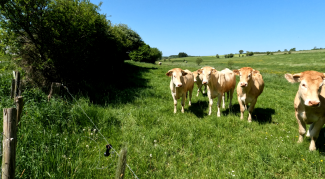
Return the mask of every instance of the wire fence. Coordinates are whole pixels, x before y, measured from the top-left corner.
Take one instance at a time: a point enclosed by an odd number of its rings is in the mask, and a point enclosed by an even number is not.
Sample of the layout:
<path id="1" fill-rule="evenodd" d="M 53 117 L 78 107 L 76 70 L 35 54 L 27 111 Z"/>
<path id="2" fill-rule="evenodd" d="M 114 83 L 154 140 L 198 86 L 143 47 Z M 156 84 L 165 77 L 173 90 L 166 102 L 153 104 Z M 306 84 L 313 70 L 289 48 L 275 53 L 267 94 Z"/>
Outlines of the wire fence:
<path id="1" fill-rule="evenodd" d="M 93 121 L 87 114 L 79 104 L 77 100 L 75 98 L 69 91 L 67 87 L 62 84 L 62 86 L 66 89 L 68 93 L 73 99 L 76 103 L 79 108 L 81 109 L 84 114 L 89 120 L 93 125 L 98 132 L 103 138 L 106 142 L 108 144 L 109 144 L 108 140 L 105 137 L 100 131 L 96 124 Z M 137 175 L 135 173 L 127 163 L 126 165 L 131 172 L 132 172 L 135 177 L 136 178 L 138 179 Z M 119 157 L 119 155 L 117 151 L 111 146 L 112 151 Z M 104 169 L 106 168 L 96 168 L 99 169 Z M 94 139 L 90 138 L 91 139 L 95 141 L 96 142 Z M 100 161 L 100 157 L 99 155 L 99 159 Z M 100 156 L 100 151 L 99 154 Z M 98 165 L 96 166 L 98 167 Z"/>

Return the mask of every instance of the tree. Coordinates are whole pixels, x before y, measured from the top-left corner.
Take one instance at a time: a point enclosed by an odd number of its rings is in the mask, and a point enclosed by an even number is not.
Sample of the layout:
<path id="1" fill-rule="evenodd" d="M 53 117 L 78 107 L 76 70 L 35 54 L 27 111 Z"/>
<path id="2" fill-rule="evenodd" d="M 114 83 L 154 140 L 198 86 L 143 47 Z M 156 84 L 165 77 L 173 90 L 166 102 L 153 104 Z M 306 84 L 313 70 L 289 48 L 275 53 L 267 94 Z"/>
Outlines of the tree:
<path id="1" fill-rule="evenodd" d="M 281 50 L 278 50 L 278 52 L 281 52 Z"/>
<path id="2" fill-rule="evenodd" d="M 216 58 L 219 58 L 219 56 L 220 55 L 216 54 Z"/>
<path id="3" fill-rule="evenodd" d="M 200 63 L 204 62 L 203 61 L 203 59 L 201 58 L 197 58 L 196 61 L 197 64 L 200 65 Z"/>
<path id="4" fill-rule="evenodd" d="M 145 44 L 141 46 L 136 50 L 133 50 L 133 51 L 129 53 L 130 58 L 135 61 L 144 62 L 153 63 L 162 57 L 162 52 L 160 51 L 156 48 L 151 48 L 149 45 Z"/>
<path id="5" fill-rule="evenodd" d="M 283 50 L 286 52 L 289 50 L 285 49 Z"/>
<path id="6" fill-rule="evenodd" d="M 243 50 L 239 50 L 239 52 L 241 55 L 244 51 Z"/>
<path id="7" fill-rule="evenodd" d="M 296 51 L 296 48 L 292 48 L 292 49 L 289 50 L 291 51 Z"/>
<path id="8" fill-rule="evenodd" d="M 268 51 L 267 52 L 266 54 L 269 55 L 272 53 Z"/>
<path id="9" fill-rule="evenodd" d="M 179 58 L 184 57 L 188 57 L 188 55 L 184 52 L 180 52 L 178 55 Z"/>

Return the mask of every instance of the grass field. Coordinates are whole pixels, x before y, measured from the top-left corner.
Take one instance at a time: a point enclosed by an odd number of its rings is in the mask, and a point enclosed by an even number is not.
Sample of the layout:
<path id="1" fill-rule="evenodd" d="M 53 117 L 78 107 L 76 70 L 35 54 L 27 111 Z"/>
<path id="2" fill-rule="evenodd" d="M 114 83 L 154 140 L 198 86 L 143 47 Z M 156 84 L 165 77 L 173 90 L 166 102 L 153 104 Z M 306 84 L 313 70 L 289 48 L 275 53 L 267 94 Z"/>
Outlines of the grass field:
<path id="1" fill-rule="evenodd" d="M 98 105 L 90 103 L 86 97 L 78 97 L 77 103 L 70 99 L 53 99 L 48 103 L 45 94 L 36 89 L 28 89 L 23 93 L 25 105 L 18 135 L 19 139 L 17 149 L 16 177 L 27 178 L 114 178 L 117 159 L 114 155 L 106 158 L 104 155 L 106 142 L 79 108 L 79 104 L 99 128 L 101 132 L 118 152 L 125 144 L 128 149 L 128 157 L 127 162 L 139 178 L 324 178 L 325 142 L 325 127 L 321 131 L 317 144 L 317 151 L 313 152 L 308 151 L 310 139 L 306 137 L 303 143 L 297 145 L 298 135 L 298 127 L 294 114 L 293 101 L 299 84 L 289 84 L 283 76 L 286 72 L 294 73 L 309 70 L 325 72 L 325 52 L 315 51 L 315 53 L 295 53 L 288 55 L 265 55 L 228 59 L 211 57 L 202 57 L 203 63 L 198 66 L 195 62 L 196 57 L 190 57 L 175 59 L 171 62 L 162 62 L 161 66 L 153 64 L 139 63 L 127 61 L 124 70 L 128 78 L 122 81 L 129 85 L 125 88 L 121 88 L 117 85 L 106 98 L 106 105 Z M 205 66 L 214 66 L 218 71 L 228 66 L 228 60 L 234 61 L 232 69 L 248 66 L 261 71 L 266 87 L 256 103 L 252 124 L 247 122 L 248 111 L 245 111 L 244 120 L 239 120 L 240 114 L 236 94 L 233 100 L 233 109 L 221 109 L 221 117 L 217 118 L 217 107 L 215 98 L 211 116 L 208 116 L 208 99 L 206 95 L 195 96 L 197 88 L 195 85 L 191 106 L 186 102 L 184 115 L 180 112 L 181 106 L 178 100 L 177 114 L 173 114 L 173 102 L 169 88 L 170 78 L 164 74 L 169 70 L 177 67 L 193 71 Z M 5 73 L 0 80 L 0 108 L 12 107 L 14 103 L 9 99 L 10 75 Z M 131 172 L 127 169 L 126 178 L 133 178 Z M 189 63 L 184 63 L 182 59 L 186 59 Z"/>

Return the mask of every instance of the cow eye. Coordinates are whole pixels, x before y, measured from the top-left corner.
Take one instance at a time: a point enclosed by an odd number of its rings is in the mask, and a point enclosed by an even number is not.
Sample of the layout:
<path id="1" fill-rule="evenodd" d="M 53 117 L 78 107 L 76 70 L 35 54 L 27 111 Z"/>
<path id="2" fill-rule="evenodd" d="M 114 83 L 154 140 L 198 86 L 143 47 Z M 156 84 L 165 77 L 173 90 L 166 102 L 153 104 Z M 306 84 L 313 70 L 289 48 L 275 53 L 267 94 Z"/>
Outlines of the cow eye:
<path id="1" fill-rule="evenodd" d="M 251 77 L 251 75 L 248 75 L 248 77 Z"/>
<path id="2" fill-rule="evenodd" d="M 304 84 L 301 85 L 306 88 L 306 85 Z"/>
<path id="3" fill-rule="evenodd" d="M 174 77 L 175 78 L 176 78 L 175 74 Z"/>

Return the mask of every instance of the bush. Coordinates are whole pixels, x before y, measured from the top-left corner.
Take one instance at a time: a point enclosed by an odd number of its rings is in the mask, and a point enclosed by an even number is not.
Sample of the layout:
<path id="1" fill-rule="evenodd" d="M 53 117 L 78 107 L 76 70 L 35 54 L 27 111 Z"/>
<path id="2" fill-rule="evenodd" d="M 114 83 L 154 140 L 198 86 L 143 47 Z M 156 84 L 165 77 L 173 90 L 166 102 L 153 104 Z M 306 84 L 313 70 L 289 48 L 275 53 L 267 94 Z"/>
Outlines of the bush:
<path id="1" fill-rule="evenodd" d="M 227 53 L 226 55 L 224 55 L 225 58 L 229 58 L 228 57 Z"/>
<path id="2" fill-rule="evenodd" d="M 229 60 L 227 64 L 229 69 L 232 69 L 234 64 L 235 63 L 231 60 Z"/>
<path id="3" fill-rule="evenodd" d="M 233 58 L 234 56 L 234 54 L 230 53 L 229 55 L 228 53 L 228 58 Z"/>
<path id="4" fill-rule="evenodd" d="M 253 56 L 254 54 L 254 52 L 252 52 L 246 51 L 246 56 Z"/>
<path id="5" fill-rule="evenodd" d="M 201 58 L 197 58 L 196 61 L 196 62 L 199 66 L 203 61 L 203 59 Z"/>
<path id="6" fill-rule="evenodd" d="M 272 51 L 270 54 L 270 55 L 274 55 Z"/>
<path id="7" fill-rule="evenodd" d="M 184 52 L 180 52 L 178 55 L 179 58 L 184 57 L 188 57 L 188 55 Z"/>
<path id="8" fill-rule="evenodd" d="M 291 54 L 291 51 L 288 51 L 288 54 Z"/>
<path id="9" fill-rule="evenodd" d="M 216 54 L 216 58 L 219 58 L 219 56 L 220 55 Z"/>
<path id="10" fill-rule="evenodd" d="M 271 52 L 267 51 L 267 53 L 265 54 L 270 55 Z"/>

